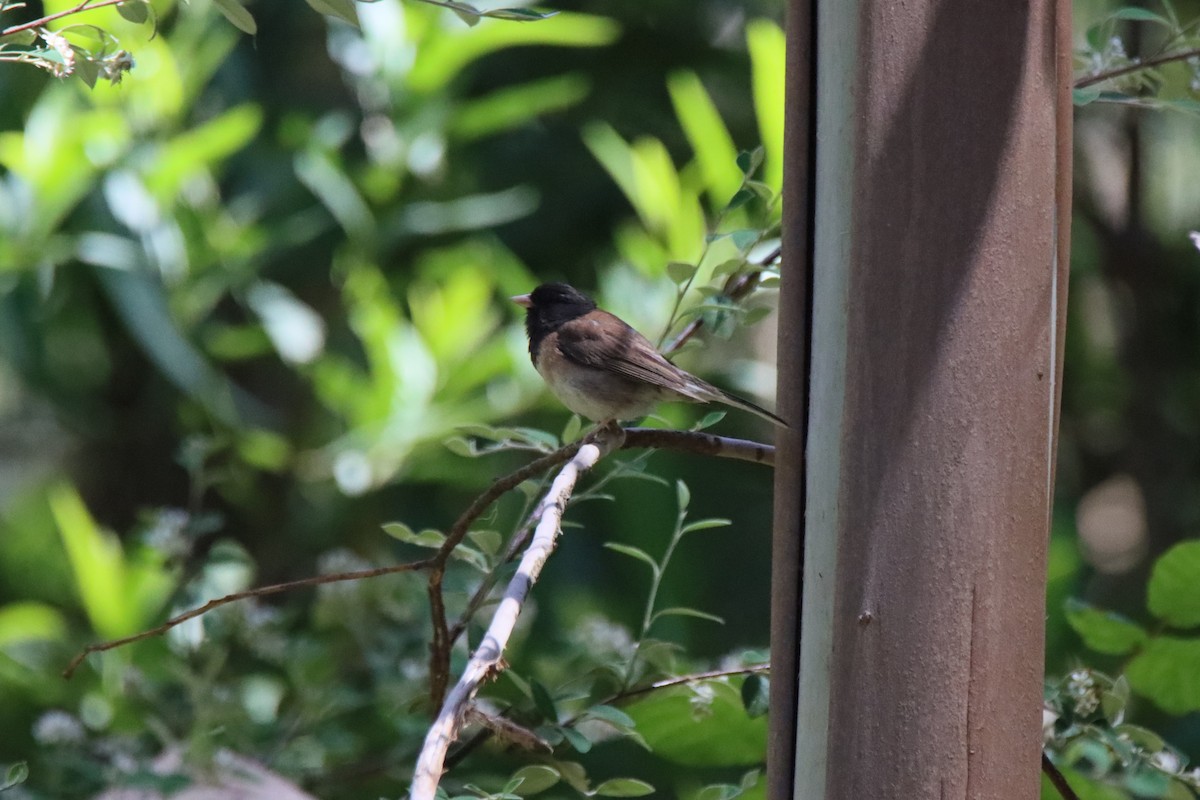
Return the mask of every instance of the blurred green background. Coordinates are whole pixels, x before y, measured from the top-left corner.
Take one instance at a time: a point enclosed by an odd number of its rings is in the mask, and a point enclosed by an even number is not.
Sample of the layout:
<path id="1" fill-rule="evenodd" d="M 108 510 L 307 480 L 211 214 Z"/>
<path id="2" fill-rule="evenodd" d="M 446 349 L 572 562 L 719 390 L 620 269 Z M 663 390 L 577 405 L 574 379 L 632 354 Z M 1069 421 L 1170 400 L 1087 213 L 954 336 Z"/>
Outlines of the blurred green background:
<path id="1" fill-rule="evenodd" d="M 248 755 L 321 797 L 402 796 L 426 725 L 427 597 L 419 575 L 324 587 L 225 608 L 156 640 L 92 657 L 69 683 L 58 672 L 85 643 L 132 634 L 218 595 L 266 583 L 417 558 L 429 552 L 386 535 L 384 522 L 444 530 L 477 492 L 531 454 L 463 455 L 463 425 L 524 426 L 532 449 L 570 425 L 529 364 L 520 314 L 506 299 L 544 280 L 569 280 L 647 333 L 661 331 L 677 294 L 666 265 L 697 260 L 707 228 L 744 181 L 736 153 L 763 146 L 762 183 L 777 190 L 782 166 L 781 1 L 667 0 L 651 3 L 561 2 L 547 21 L 466 24 L 450 11 L 418 2 L 358 3 L 360 29 L 284 0 L 255 1 L 256 36 L 241 34 L 206 0 L 154 3 L 158 30 L 101 9 L 82 19 L 114 33 L 138 64 L 117 86 L 56 79 L 27 65 L 0 64 L 0 763 L 27 762 L 20 798 L 90 797 L 113 785 L 173 791 L 195 775 L 154 761 L 166 749 L 196 764 L 223 748 Z M 1194 115 L 1094 102 L 1077 109 L 1076 219 L 1056 511 L 1049 569 L 1047 673 L 1052 679 L 1083 663 L 1119 675 L 1129 650 L 1088 648 L 1068 622 L 1068 597 L 1083 629 L 1085 610 L 1112 610 L 1153 626 L 1145 589 L 1154 557 L 1196 533 L 1200 504 L 1200 252 L 1188 233 L 1200 227 L 1200 128 Z M 579 503 L 510 654 L 516 679 L 488 691 L 536 722 L 583 712 L 628 660 L 651 585 L 647 568 L 603 543 L 628 543 L 660 558 L 677 522 L 677 479 L 690 486 L 689 519 L 729 518 L 730 526 L 683 538 L 664 577 L 658 607 L 690 606 L 726 621 L 670 616 L 654 628 L 639 678 L 757 662 L 767 647 L 770 474 L 759 466 L 658 454 L 604 467 L 599 490 L 618 501 Z M 650 747 L 592 729 L 569 757 L 593 782 L 628 775 L 653 783 L 663 796 L 758 794 L 764 724 L 741 709 L 739 678 L 628 707 Z M 772 401 L 774 332 L 769 322 L 712 338 L 680 362 L 735 391 Z M 1200 756 L 1200 665 L 1180 704 L 1164 706 L 1137 680 L 1128 713 L 1192 757 Z M 451 775 L 495 793 L 528 758 L 485 745 Z M 1133 16 L 1112 24 L 1130 47 L 1160 45 L 1162 36 Z M 516 492 L 483 526 L 508 535 L 526 500 Z M 461 605 L 479 575 L 458 562 L 448 577 L 448 600 Z M 760 421 L 735 413 L 718 424 L 720 433 L 769 439 Z M 1096 0 L 1075 4 L 1080 38 L 1116 6 Z M 1158 97 L 1195 98 L 1183 66 L 1153 88 Z M 1168 796 L 1163 789 L 1112 782 L 1093 797 Z M 662 425 L 689 426 L 703 410 L 664 406 Z M 49 1 L 4 16 L 5 24 L 75 5 Z M 1200 17 L 1200 2 L 1174 4 L 1182 21 Z M 472 537 L 485 556 L 494 537 Z M 751 302 L 771 306 L 769 288 Z"/>

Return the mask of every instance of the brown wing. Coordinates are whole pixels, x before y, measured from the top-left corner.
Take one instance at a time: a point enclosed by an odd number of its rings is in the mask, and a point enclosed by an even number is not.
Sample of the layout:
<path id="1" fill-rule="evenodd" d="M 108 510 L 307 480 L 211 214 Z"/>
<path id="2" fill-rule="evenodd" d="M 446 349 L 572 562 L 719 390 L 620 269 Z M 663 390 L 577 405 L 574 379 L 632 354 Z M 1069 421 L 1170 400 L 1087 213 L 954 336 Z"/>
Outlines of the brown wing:
<path id="1" fill-rule="evenodd" d="M 615 316 L 597 309 L 564 325 L 558 329 L 558 346 L 561 353 L 570 360 L 582 365 L 615 373 L 631 379 L 673 391 L 695 400 L 710 400 L 715 391 L 712 387 L 666 360 L 645 337 Z"/>

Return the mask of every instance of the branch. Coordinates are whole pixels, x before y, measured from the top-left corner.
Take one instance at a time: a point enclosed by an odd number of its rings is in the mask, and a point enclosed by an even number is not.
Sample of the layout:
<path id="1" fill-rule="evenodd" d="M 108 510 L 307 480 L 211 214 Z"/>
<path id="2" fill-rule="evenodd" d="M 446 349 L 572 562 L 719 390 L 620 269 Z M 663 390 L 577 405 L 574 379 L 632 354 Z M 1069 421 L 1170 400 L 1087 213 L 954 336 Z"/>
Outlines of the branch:
<path id="1" fill-rule="evenodd" d="M 430 566 L 434 559 L 423 560 L 384 567 L 316 576 L 267 586 L 230 594 L 212 600 L 203 605 L 171 618 L 157 627 L 120 639 L 89 645 L 74 657 L 62 673 L 64 679 L 70 679 L 81 664 L 91 653 L 102 652 L 163 634 L 182 623 L 200 616 L 221 606 L 249 598 L 266 596 L 301 588 L 337 582 L 370 578 L 390 574 L 420 570 Z"/>
<path id="2" fill-rule="evenodd" d="M 450 529 L 441 548 L 431 561 L 428 587 L 433 633 L 430 663 L 430 694 L 434 707 L 441 703 L 449 680 L 450 652 L 453 641 L 450 634 L 441 587 L 447 564 L 452 552 L 464 539 L 471 526 L 495 501 L 525 480 L 572 458 L 583 445 L 581 441 L 559 449 L 496 481 L 467 508 Z"/>
<path id="3" fill-rule="evenodd" d="M 1041 759 L 1041 765 L 1042 771 L 1047 777 L 1063 799 L 1064 800 L 1080 800 L 1079 796 L 1072 788 L 1062 773 L 1050 759 L 1045 750 L 1043 748 Z"/>
<path id="4" fill-rule="evenodd" d="M 602 704 L 613 704 L 623 702 L 631 698 L 666 688 L 720 678 L 741 675 L 770 673 L 770 663 L 761 663 L 734 668 L 695 673 L 663 679 L 644 686 L 624 690 L 603 701 Z"/>
<path id="5" fill-rule="evenodd" d="M 1200 57 L 1200 47 L 1191 49 L 1165 54 L 1140 61 L 1126 66 L 1084 77 L 1077 80 L 1074 84 L 1074 88 L 1079 89 L 1139 71 L 1152 68 L 1176 61 L 1185 60 L 1195 57 Z"/>
<path id="6" fill-rule="evenodd" d="M 748 440 L 720 436 L 694 431 L 680 431 L 664 429 L 626 428 L 624 442 L 619 449 L 664 449 L 754 462 L 774 466 L 775 448 L 771 445 Z M 464 632 L 474 614 L 486 600 L 495 584 L 497 571 L 493 570 L 483 580 L 472 595 L 461 615 L 447 630 L 446 647 L 452 646 Z M 515 534 L 499 564 L 508 563 L 526 545 L 532 518 Z"/>
<path id="7" fill-rule="evenodd" d="M 774 446 L 749 440 L 714 435 L 697 431 L 682 431 L 666 429 L 636 428 L 626 428 L 624 448 L 654 448 L 748 461 L 774 466 L 775 452 Z"/>
<path id="8" fill-rule="evenodd" d="M 25 31 L 43 27 L 50 22 L 81 12 L 120 4 L 130 0 L 100 0 L 96 3 L 91 0 L 82 0 L 78 5 L 53 14 L 47 15 L 33 21 L 16 25 L 0 30 L 0 37 L 6 36 Z"/>
<path id="9" fill-rule="evenodd" d="M 712 679 L 742 675 L 770 673 L 770 663 L 763 663 L 736 668 L 706 671 L 663 679 L 650 684 L 621 691 L 598 702 L 604 705 L 612 705 L 622 703 L 629 699 L 663 689 Z M 446 759 L 447 768 L 451 768 L 461 762 L 467 755 L 494 735 L 503 736 L 501 732 L 492 728 L 486 720 L 476 720 L 469 712 L 468 721 L 479 721 L 483 728 Z M 581 715 L 575 715 L 561 724 L 565 726 L 575 723 Z M 492 716 L 489 720 L 504 719 Z"/>
<path id="10" fill-rule="evenodd" d="M 532 541 L 508 587 L 478 648 L 469 661 L 459 681 L 449 693 L 426 738 L 418 759 L 410 794 L 411 800 L 433 800 L 442 773 L 446 754 L 450 744 L 457 736 L 468 703 L 483 682 L 500 669 L 501 657 L 514 628 L 523 603 L 537 579 L 545 562 L 554 548 L 561 526 L 562 515 L 578 477 L 590 469 L 603 456 L 621 444 L 624 432 L 614 427 L 602 429 L 593 441 L 584 444 L 559 473 L 536 513 L 539 520 Z"/>

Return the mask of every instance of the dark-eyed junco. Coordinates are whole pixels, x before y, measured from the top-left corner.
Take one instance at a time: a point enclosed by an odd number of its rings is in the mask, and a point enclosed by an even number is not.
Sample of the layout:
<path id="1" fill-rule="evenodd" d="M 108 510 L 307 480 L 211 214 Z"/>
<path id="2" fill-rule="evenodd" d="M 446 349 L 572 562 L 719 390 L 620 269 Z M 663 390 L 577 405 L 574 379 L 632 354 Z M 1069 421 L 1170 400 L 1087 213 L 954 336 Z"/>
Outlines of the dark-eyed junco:
<path id="1" fill-rule="evenodd" d="M 618 317 L 601 309 L 588 297 L 565 283 L 546 283 L 527 294 L 511 298 L 526 309 L 526 325 L 532 362 L 552 391 L 568 409 L 591 420 L 601 422 L 638 419 L 649 414 L 660 401 L 717 402 L 749 411 L 787 428 L 783 419 L 748 401 L 721 390 L 673 365 L 655 349 L 651 342 Z"/>

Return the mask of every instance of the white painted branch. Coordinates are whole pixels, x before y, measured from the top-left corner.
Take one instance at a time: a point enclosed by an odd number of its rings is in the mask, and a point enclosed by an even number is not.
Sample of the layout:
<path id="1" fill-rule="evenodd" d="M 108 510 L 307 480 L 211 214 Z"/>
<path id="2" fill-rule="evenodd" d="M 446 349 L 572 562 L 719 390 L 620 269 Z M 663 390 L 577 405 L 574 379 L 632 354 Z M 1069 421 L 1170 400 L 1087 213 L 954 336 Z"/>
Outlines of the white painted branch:
<path id="1" fill-rule="evenodd" d="M 588 470 L 604 455 L 620 444 L 622 436 L 601 437 L 597 442 L 586 444 L 561 470 L 537 510 L 538 523 L 531 542 L 506 590 L 480 645 L 469 661 L 459 681 L 447 695 L 441 710 L 428 733 L 418 759 L 410 792 L 410 800 L 432 800 L 442 775 L 444 762 L 449 746 L 457 737 L 468 704 L 483 682 L 496 671 L 523 604 L 547 559 L 554 548 L 561 525 L 562 515 L 578 477 Z"/>

